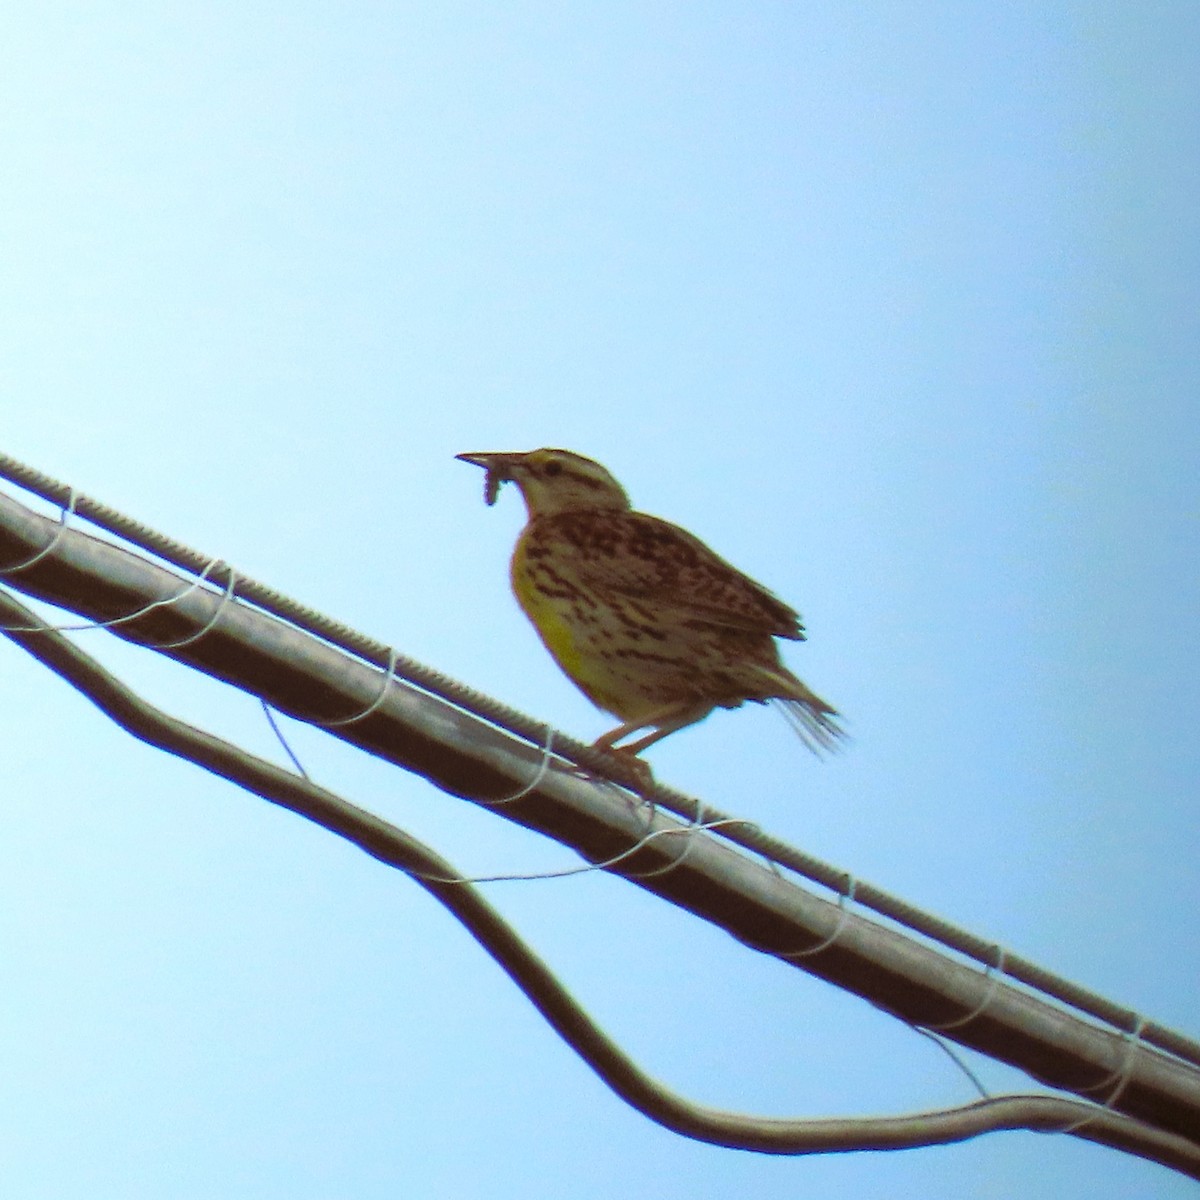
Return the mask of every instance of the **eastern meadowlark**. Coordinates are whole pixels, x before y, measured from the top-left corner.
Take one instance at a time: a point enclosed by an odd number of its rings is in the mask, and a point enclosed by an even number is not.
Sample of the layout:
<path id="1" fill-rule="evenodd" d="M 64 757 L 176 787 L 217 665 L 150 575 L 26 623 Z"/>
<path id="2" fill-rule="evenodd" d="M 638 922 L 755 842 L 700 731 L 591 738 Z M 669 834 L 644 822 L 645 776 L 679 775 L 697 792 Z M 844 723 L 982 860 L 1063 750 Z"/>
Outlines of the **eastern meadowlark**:
<path id="1" fill-rule="evenodd" d="M 623 722 L 593 743 L 599 749 L 634 756 L 668 734 L 703 719 L 716 708 L 737 708 L 746 701 L 777 701 L 806 744 L 816 752 L 833 747 L 842 735 L 835 710 L 782 665 L 774 638 L 805 640 L 798 614 L 681 528 L 653 516 L 633 511 L 622 487 L 601 464 L 563 449 L 540 449 L 525 453 L 466 453 L 456 457 L 486 469 L 485 501 L 493 505 L 503 482 L 516 482 L 527 505 L 528 521 L 519 538 L 510 565 L 515 596 L 558 665 L 594 703 Z M 615 743 L 646 728 L 652 732 L 620 748 Z"/>

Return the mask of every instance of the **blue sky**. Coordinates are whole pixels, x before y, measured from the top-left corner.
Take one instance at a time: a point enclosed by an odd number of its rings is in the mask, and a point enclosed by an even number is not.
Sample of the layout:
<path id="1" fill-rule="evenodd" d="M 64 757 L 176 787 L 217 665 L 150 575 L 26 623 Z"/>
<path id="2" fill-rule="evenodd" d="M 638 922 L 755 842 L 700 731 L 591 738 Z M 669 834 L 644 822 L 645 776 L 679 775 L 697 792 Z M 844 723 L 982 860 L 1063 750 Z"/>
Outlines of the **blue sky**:
<path id="1" fill-rule="evenodd" d="M 651 751 L 658 776 L 1163 1023 L 1199 1033 L 1198 596 L 1200 15 L 1192 4 L 436 4 L 16 4 L 0 41 L 0 427 L 5 451 L 583 739 L 608 726 L 551 664 L 507 593 L 506 560 L 523 516 L 513 494 L 489 511 L 458 451 L 566 446 L 605 462 L 642 508 L 684 525 L 802 611 L 811 641 L 788 649 L 789 665 L 846 713 L 855 741 L 835 762 L 817 763 L 767 710 L 721 713 Z M 0 646 L 6 827 L 0 846 L 2 1191 L 11 1197 L 442 1197 L 673 1196 L 1176 1197 L 1188 1186 L 1162 1169 L 1067 1139 L 1011 1134 L 901 1155 L 782 1160 L 699 1147 L 626 1111 L 563 1047 L 472 942 L 417 889 L 321 832 L 130 740 L 13 647 Z M 491 896 L 610 1032 L 664 1082 L 706 1103 L 780 1115 L 888 1112 L 966 1101 L 971 1089 L 930 1043 L 850 996 L 758 956 L 617 879 L 497 884 Z M 569 853 L 295 726 L 293 744 L 320 781 L 415 831 L 471 874 L 570 866 Z M 278 759 L 251 700 L 92 632 L 83 643 L 169 710 Z M 1019 1075 L 981 1063 L 993 1090 L 1025 1086 Z"/>

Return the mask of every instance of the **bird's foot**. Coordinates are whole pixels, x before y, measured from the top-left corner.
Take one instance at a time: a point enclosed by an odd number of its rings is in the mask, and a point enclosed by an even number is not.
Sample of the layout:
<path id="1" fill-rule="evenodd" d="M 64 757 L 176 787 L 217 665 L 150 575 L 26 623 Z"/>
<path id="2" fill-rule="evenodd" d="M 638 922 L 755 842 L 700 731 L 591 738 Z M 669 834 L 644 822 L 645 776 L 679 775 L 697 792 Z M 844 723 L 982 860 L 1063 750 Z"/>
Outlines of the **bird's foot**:
<path id="1" fill-rule="evenodd" d="M 615 747 L 601 739 L 592 745 L 592 749 L 599 750 L 615 759 L 619 765 L 632 775 L 634 786 L 639 790 L 653 787 L 655 782 L 650 765 L 638 756 L 636 751 L 621 747 Z"/>

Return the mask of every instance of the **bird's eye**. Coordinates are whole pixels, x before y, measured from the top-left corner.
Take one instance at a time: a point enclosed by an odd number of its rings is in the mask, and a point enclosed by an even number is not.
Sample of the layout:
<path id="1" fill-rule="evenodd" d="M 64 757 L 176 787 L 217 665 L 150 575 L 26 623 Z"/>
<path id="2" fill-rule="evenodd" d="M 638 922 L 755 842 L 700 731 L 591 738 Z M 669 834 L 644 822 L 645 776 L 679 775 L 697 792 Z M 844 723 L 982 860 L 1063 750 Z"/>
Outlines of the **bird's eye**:
<path id="1" fill-rule="evenodd" d="M 543 474 L 548 477 L 554 477 L 560 475 L 563 469 L 562 464 L 556 461 L 549 461 L 545 466 L 543 470 Z"/>

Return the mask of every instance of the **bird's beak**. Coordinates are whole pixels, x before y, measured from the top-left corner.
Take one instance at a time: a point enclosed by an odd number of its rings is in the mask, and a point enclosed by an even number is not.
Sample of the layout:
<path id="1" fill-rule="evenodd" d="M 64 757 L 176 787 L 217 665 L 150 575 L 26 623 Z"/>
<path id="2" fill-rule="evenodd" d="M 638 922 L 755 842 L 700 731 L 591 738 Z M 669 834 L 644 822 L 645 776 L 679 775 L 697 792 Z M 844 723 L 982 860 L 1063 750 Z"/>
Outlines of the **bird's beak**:
<path id="1" fill-rule="evenodd" d="M 523 456 L 507 452 L 473 452 L 456 455 L 456 459 L 482 467 L 486 472 L 484 491 L 485 503 L 490 506 L 495 503 L 500 486 L 506 482 L 515 480 L 512 470 L 515 461 Z"/>
<path id="2" fill-rule="evenodd" d="M 492 452 L 474 452 L 470 453 L 462 453 L 455 456 L 457 460 L 467 462 L 481 467 L 488 468 L 493 460 L 502 455 Z"/>

